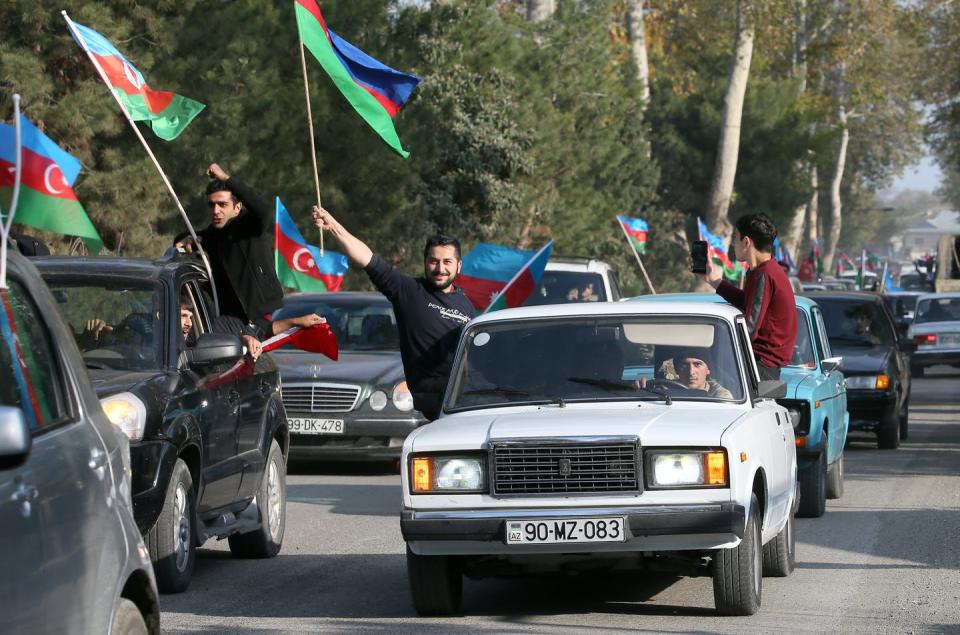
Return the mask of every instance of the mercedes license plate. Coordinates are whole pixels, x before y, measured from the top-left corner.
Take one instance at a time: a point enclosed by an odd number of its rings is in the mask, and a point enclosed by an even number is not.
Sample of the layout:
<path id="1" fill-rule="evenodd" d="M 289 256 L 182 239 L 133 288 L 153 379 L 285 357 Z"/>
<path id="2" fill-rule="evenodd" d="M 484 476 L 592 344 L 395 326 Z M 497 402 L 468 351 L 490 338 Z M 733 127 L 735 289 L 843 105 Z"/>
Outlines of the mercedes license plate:
<path id="1" fill-rule="evenodd" d="M 541 544 L 607 542 L 625 542 L 624 517 L 614 518 L 590 518 L 506 521 L 506 544 Z"/>
<path id="2" fill-rule="evenodd" d="M 340 419 L 295 418 L 287 418 L 289 433 L 312 435 L 339 434 L 345 434 L 344 421 Z"/>

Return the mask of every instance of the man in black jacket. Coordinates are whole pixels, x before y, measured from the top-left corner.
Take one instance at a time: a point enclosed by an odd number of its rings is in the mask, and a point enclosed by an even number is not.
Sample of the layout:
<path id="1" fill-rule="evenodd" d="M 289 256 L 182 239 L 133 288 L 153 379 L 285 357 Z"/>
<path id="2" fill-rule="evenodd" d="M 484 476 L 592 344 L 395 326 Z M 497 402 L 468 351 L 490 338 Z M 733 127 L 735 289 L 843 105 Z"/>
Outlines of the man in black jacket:
<path id="1" fill-rule="evenodd" d="M 196 234 L 208 255 L 218 295 L 220 315 L 235 317 L 248 325 L 250 334 L 260 341 L 277 332 L 269 316 L 282 305 L 283 291 L 274 269 L 274 231 L 275 217 L 273 207 L 257 192 L 226 173 L 217 163 L 208 166 L 207 174 L 212 180 L 205 191 L 212 224 Z M 308 326 L 322 322 L 322 318 L 313 313 L 292 322 L 299 326 Z M 188 252 L 192 251 L 192 238 L 182 235 L 177 237 L 175 246 Z"/>

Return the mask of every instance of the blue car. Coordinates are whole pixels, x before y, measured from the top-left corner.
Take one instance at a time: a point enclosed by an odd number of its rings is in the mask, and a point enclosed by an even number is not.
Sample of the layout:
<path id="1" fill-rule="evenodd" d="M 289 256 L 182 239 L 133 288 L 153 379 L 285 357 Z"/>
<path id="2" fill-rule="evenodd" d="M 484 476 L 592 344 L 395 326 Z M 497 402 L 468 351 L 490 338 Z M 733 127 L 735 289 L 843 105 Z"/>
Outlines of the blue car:
<path id="1" fill-rule="evenodd" d="M 846 392 L 843 375 L 840 371 L 842 357 L 833 357 L 820 308 L 813 300 L 797 296 L 796 301 L 798 316 L 798 331 L 791 365 L 782 369 L 781 378 L 787 386 L 786 397 L 777 401 L 790 411 L 796 440 L 801 494 L 798 515 L 805 517 L 819 517 L 824 514 L 826 498 L 835 499 L 842 497 L 844 468 L 843 455 L 849 424 Z M 685 301 L 726 302 L 723 298 L 714 293 L 680 293 L 638 296 L 630 301 Z"/>

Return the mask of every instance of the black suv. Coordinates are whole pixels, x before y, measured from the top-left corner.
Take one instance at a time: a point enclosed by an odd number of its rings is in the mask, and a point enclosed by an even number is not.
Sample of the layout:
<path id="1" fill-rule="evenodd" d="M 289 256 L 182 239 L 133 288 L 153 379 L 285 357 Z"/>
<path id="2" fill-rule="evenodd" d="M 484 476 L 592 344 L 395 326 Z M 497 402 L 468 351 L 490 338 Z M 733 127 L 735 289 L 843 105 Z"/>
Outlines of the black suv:
<path id="1" fill-rule="evenodd" d="M 239 557 L 272 557 L 280 551 L 285 525 L 285 483 L 288 437 L 286 417 L 280 394 L 278 369 L 268 354 L 254 364 L 246 358 L 238 336 L 212 332 L 217 317 L 208 276 L 193 257 L 152 261 L 115 258 L 48 257 L 34 260 L 74 334 L 106 414 L 130 438 L 134 516 L 153 560 L 158 586 L 162 592 L 179 592 L 187 588 L 194 568 L 195 549 L 210 537 L 228 537 L 231 551 Z"/>

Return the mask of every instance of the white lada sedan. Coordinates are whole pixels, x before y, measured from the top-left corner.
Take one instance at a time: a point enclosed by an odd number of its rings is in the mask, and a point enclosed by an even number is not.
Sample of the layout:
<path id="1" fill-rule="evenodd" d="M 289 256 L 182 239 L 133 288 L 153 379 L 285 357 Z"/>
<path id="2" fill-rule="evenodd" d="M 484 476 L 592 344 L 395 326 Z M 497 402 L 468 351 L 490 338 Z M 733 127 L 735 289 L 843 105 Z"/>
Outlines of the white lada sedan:
<path id="1" fill-rule="evenodd" d="M 712 575 L 716 608 L 722 614 L 749 615 L 759 610 L 763 575 L 786 576 L 794 569 L 794 513 L 797 501 L 795 440 L 788 413 L 773 400 L 785 392 L 781 382 L 760 382 L 742 314 L 728 305 L 680 301 L 672 304 L 606 303 L 543 306 L 497 312 L 474 319 L 463 332 L 440 419 L 413 432 L 403 446 L 401 531 L 407 544 L 408 573 L 415 608 L 421 615 L 459 612 L 463 574 L 472 577 L 631 568 L 673 568 L 691 575 Z"/>

